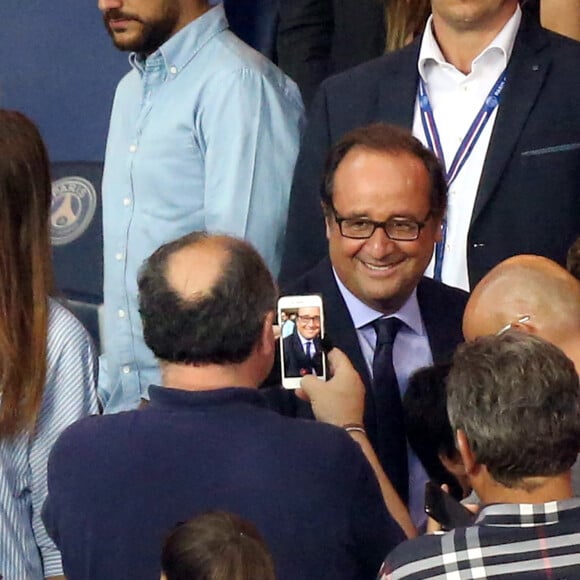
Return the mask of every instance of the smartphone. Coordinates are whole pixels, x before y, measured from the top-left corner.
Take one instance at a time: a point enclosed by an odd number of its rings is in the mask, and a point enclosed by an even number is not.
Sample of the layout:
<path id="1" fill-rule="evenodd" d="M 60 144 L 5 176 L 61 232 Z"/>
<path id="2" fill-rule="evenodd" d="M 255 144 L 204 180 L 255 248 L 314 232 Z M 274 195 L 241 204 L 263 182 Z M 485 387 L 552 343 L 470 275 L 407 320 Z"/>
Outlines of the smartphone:
<path id="1" fill-rule="evenodd" d="M 425 487 L 425 512 L 440 524 L 443 530 L 451 530 L 455 528 L 471 526 L 474 523 L 476 516 L 458 501 L 449 494 L 444 491 L 435 483 L 428 481 Z"/>
<path id="2" fill-rule="evenodd" d="M 278 301 L 278 321 L 281 331 L 280 342 L 280 353 L 282 384 L 284 388 L 295 389 L 299 387 L 301 378 L 306 375 L 314 375 L 324 380 L 326 379 L 326 362 L 321 341 L 324 336 L 324 316 L 322 299 L 320 295 L 292 295 L 281 297 Z"/>

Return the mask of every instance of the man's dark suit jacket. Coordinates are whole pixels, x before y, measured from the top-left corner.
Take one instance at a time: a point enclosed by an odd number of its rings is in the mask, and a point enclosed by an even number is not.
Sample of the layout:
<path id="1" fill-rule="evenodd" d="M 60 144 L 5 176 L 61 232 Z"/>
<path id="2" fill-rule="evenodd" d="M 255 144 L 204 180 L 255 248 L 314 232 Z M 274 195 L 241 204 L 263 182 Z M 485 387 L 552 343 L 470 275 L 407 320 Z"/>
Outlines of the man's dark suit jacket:
<path id="1" fill-rule="evenodd" d="M 303 348 L 302 343 L 295 328 L 294 332 L 290 335 L 283 339 L 285 376 L 288 377 L 300 377 L 306 374 L 311 374 L 313 369 L 318 376 L 322 375 L 322 354 L 320 338 L 312 339 L 313 347 L 314 351 L 311 357 L 307 356 Z"/>
<path id="2" fill-rule="evenodd" d="M 308 294 L 317 293 L 322 294 L 326 329 L 326 336 L 332 344 L 346 354 L 363 380 L 366 388 L 365 413 L 365 425 L 369 439 L 377 452 L 388 475 L 390 468 L 382 459 L 380 451 L 385 445 L 379 439 L 379 429 L 375 419 L 375 407 L 371 387 L 371 378 L 361 350 L 356 331 L 349 312 L 335 280 L 329 259 L 325 258 L 317 266 L 296 282 L 283 290 L 286 294 Z M 457 345 L 463 341 L 462 330 L 462 319 L 468 295 L 461 290 L 453 288 L 424 277 L 417 286 L 417 296 L 422 318 L 426 329 L 434 362 L 444 362 L 450 359 Z M 294 393 L 274 388 L 268 390 L 269 403 L 279 411 L 289 416 L 312 417 L 312 412 L 309 405 L 296 397 Z"/>
<path id="3" fill-rule="evenodd" d="M 564 264 L 567 249 L 580 233 L 580 44 L 545 30 L 537 24 L 535 16 L 524 14 L 507 70 L 507 82 L 495 123 L 477 194 L 468 236 L 467 258 L 471 288 L 496 264 L 511 256 L 524 253 L 542 255 Z M 327 252 L 319 194 L 325 157 L 330 146 L 351 129 L 378 121 L 412 127 L 418 76 L 417 63 L 420 44 L 416 42 L 402 51 L 380 58 L 327 80 L 322 86 L 315 100 L 297 164 L 291 196 L 284 257 L 280 278 L 283 283 L 288 283 L 317 263 Z"/>
<path id="4" fill-rule="evenodd" d="M 305 103 L 309 103 L 321 82 L 327 77 L 377 57 L 384 53 L 385 47 L 384 4 L 383 0 L 280 0 L 278 34 L 278 65 L 299 85 Z"/>

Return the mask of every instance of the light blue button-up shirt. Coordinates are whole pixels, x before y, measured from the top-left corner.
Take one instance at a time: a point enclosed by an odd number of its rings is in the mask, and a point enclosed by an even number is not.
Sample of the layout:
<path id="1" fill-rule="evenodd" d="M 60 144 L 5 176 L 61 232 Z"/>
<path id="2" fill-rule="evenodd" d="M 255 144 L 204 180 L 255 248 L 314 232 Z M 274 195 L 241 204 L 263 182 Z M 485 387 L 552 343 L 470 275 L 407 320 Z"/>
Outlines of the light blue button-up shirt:
<path id="1" fill-rule="evenodd" d="M 107 413 L 135 407 L 151 383 L 160 383 L 158 365 L 143 340 L 137 302 L 137 272 L 144 259 L 162 244 L 194 230 L 227 233 L 249 240 L 257 248 L 274 274 L 279 270 L 292 174 L 298 151 L 303 107 L 297 86 L 270 62 L 237 38 L 228 28 L 222 5 L 218 5 L 186 26 L 146 59 L 134 54 L 129 57 L 133 70 L 124 77 L 117 88 L 112 112 L 103 177 L 104 281 L 105 318 L 104 333 L 105 357 L 98 388 Z"/>
<path id="2" fill-rule="evenodd" d="M 434 364 L 428 338 L 421 315 L 415 289 L 403 306 L 394 315 L 404 323 L 397 334 L 393 346 L 393 364 L 401 396 L 406 392 L 409 378 L 415 370 Z M 370 375 L 372 377 L 373 358 L 376 345 L 376 333 L 372 323 L 376 320 L 385 316 L 384 314 L 371 308 L 362 302 L 347 289 L 335 273 L 336 281 L 355 326 L 360 347 Z M 411 517 L 416 526 L 421 527 L 427 522 L 424 510 L 424 490 L 428 476 L 420 461 L 409 445 L 407 444 L 409 483 L 409 509 Z"/>

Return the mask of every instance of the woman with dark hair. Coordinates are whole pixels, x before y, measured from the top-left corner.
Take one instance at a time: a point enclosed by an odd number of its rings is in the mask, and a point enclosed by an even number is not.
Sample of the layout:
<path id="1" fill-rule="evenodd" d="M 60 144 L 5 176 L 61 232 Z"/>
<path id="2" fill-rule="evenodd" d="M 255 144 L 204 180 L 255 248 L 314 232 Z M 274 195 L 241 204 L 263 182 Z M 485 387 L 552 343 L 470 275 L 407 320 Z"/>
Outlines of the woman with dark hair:
<path id="1" fill-rule="evenodd" d="M 162 553 L 162 580 L 275 580 L 274 563 L 266 545 L 256 528 L 248 521 L 232 513 L 216 511 L 206 513 L 177 526 L 166 539 Z"/>
<path id="2" fill-rule="evenodd" d="M 55 578 L 63 577 L 60 554 L 46 533 L 40 514 L 46 491 L 46 471 L 48 455 L 60 432 L 78 418 L 97 411 L 95 352 L 87 332 L 68 310 L 49 297 L 52 290 L 52 275 L 49 224 L 51 189 L 47 152 L 37 128 L 20 113 L 0 109 L 0 576 L 7 580 Z"/>

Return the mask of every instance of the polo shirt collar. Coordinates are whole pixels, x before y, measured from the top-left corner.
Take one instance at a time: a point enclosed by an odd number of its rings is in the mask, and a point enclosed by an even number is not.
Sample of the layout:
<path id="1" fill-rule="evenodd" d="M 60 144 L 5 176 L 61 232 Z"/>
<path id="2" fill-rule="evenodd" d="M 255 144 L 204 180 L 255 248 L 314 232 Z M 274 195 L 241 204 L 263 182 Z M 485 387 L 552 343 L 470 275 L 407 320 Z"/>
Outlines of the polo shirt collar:
<path id="1" fill-rule="evenodd" d="M 479 514 L 476 523 L 479 525 L 503 527 L 533 527 L 554 524 L 558 523 L 562 517 L 567 511 L 580 509 L 580 498 L 573 498 L 565 500 L 549 502 L 541 504 L 491 504 L 483 508 Z"/>
<path id="2" fill-rule="evenodd" d="M 144 410 L 150 409 L 155 410 L 171 410 L 176 411 L 197 408 L 207 408 L 213 406 L 228 406 L 237 405 L 266 406 L 263 396 L 257 389 L 244 387 L 230 387 L 210 390 L 190 391 L 175 388 L 152 385 L 149 388 L 150 403 Z"/>

